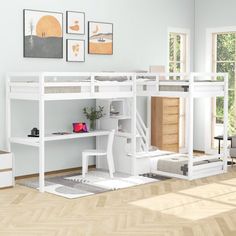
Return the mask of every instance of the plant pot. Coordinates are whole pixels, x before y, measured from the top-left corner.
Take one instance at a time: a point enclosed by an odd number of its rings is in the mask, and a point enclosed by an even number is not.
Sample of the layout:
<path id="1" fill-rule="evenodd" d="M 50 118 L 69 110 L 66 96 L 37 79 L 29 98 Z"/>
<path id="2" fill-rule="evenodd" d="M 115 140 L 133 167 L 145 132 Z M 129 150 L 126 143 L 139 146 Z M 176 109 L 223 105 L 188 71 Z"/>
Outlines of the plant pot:
<path id="1" fill-rule="evenodd" d="M 92 130 L 92 131 L 96 129 L 96 120 L 90 120 L 90 130 Z"/>

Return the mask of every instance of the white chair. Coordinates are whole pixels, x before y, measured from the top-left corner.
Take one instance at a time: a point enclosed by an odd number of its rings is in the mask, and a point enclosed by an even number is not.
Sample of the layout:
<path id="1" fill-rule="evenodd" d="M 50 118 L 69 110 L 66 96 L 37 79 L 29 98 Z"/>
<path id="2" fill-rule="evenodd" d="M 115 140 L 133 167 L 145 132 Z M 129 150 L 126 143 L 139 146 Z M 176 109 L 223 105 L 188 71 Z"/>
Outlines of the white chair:
<path id="1" fill-rule="evenodd" d="M 82 153 L 82 176 L 85 177 L 85 175 L 88 171 L 88 158 L 91 156 L 98 156 L 96 157 L 106 156 L 109 170 L 110 177 L 113 178 L 113 173 L 115 172 L 114 165 L 112 150 L 113 142 L 114 138 L 115 130 L 113 130 L 109 133 L 108 137 L 107 148 L 107 150 L 84 150 Z"/>

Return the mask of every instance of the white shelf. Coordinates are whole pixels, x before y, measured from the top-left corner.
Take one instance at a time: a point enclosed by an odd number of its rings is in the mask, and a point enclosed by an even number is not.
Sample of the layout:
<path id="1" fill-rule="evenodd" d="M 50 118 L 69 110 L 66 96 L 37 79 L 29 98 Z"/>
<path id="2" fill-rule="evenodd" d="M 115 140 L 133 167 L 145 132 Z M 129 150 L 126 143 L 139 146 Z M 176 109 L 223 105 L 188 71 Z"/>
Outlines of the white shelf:
<path id="1" fill-rule="evenodd" d="M 10 140 L 11 143 L 15 143 L 25 145 L 33 146 L 38 147 L 39 145 L 39 138 L 29 137 L 11 137 Z"/>
<path id="2" fill-rule="evenodd" d="M 75 133 L 60 135 L 55 135 L 51 134 L 46 136 L 45 138 L 45 142 L 52 141 L 66 140 L 79 138 L 94 137 L 100 136 L 104 136 L 108 135 L 110 131 L 106 130 L 96 130 L 94 131 L 93 131 L 85 133 Z M 10 142 L 13 143 L 38 147 L 39 145 L 39 138 L 35 137 L 12 137 L 11 139 L 10 137 Z"/>
<path id="3" fill-rule="evenodd" d="M 124 132 L 118 131 L 114 134 L 121 137 L 129 138 L 132 138 L 132 134 L 127 132 Z M 138 133 L 136 136 L 137 138 L 141 137 Z"/>
<path id="4" fill-rule="evenodd" d="M 127 119 L 131 119 L 131 117 L 129 116 L 122 116 L 116 115 L 118 116 L 114 115 L 112 116 L 111 116 L 108 118 L 115 119 L 120 119 L 118 120 Z"/>

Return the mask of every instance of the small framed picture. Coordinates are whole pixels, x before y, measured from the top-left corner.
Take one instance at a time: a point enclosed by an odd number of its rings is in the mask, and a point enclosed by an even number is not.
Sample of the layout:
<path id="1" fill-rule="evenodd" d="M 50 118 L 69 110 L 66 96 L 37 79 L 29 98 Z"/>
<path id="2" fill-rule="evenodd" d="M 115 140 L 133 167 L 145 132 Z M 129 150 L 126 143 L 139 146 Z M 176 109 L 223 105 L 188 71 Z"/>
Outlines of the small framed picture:
<path id="1" fill-rule="evenodd" d="M 84 35 L 85 33 L 85 13 L 83 12 L 67 11 L 66 14 L 66 32 L 69 34 L 75 34 Z"/>
<path id="2" fill-rule="evenodd" d="M 88 53 L 91 54 L 111 55 L 113 54 L 113 24 L 111 23 L 97 22 L 90 21 L 89 23 L 88 21 Z"/>
<path id="3" fill-rule="evenodd" d="M 85 60 L 85 40 L 69 39 L 68 38 L 66 42 L 67 46 L 67 56 L 66 60 L 69 62 L 84 62 Z"/>

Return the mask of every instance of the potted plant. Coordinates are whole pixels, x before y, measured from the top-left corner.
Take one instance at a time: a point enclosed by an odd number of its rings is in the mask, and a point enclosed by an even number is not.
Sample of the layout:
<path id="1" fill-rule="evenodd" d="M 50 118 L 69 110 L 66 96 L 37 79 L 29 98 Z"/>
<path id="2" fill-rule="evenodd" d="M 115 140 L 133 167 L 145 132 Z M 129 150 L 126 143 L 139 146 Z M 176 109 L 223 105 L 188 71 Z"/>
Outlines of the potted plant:
<path id="1" fill-rule="evenodd" d="M 83 113 L 85 114 L 86 118 L 90 120 L 90 130 L 95 130 L 96 126 L 96 120 L 101 118 L 106 115 L 105 114 L 104 112 L 103 114 L 104 107 L 99 106 L 98 108 L 94 107 L 86 108 L 88 107 L 83 108 Z"/>

